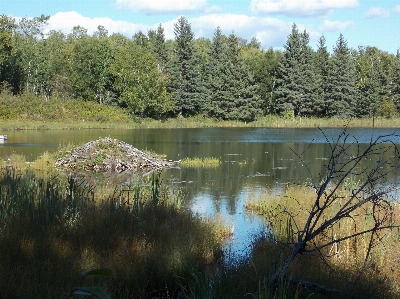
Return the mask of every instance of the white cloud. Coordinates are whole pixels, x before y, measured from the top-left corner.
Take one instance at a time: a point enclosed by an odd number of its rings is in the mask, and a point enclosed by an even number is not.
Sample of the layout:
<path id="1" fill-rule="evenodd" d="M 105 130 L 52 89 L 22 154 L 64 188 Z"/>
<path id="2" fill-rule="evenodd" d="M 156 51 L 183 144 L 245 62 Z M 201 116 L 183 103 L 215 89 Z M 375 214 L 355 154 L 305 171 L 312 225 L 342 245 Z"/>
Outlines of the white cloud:
<path id="1" fill-rule="evenodd" d="M 222 8 L 220 6 L 214 5 L 212 6 L 211 6 L 207 8 L 206 8 L 204 12 L 208 14 L 218 13 L 222 11 Z"/>
<path id="2" fill-rule="evenodd" d="M 396 5 L 398 6 L 395 6 L 394 10 L 396 13 L 400 13 L 400 5 Z"/>
<path id="3" fill-rule="evenodd" d="M 212 38 L 216 28 L 219 26 L 224 34 L 228 35 L 234 31 L 236 35 L 249 41 L 255 36 L 261 43 L 262 47 L 267 48 L 271 47 L 280 48 L 285 44 L 287 37 L 291 31 L 292 27 L 292 23 L 279 20 L 275 18 L 264 18 L 239 14 L 212 14 L 194 18 L 188 18 L 188 22 L 190 23 L 196 38 L 203 37 L 208 38 Z M 59 30 L 65 33 L 70 33 L 73 27 L 79 25 L 84 28 L 88 29 L 88 34 L 92 35 L 100 24 L 108 30 L 109 34 L 116 33 L 120 33 L 130 38 L 140 30 L 146 33 L 150 29 L 156 29 L 160 23 L 149 25 L 139 24 L 122 21 L 114 21 L 109 18 L 93 18 L 85 17 L 73 11 L 69 12 L 59 12 L 51 17 L 46 30 Z M 174 24 L 177 23 L 179 17 L 162 23 L 166 39 L 174 39 Z M 321 35 L 308 26 L 307 30 L 310 34 L 311 40 L 315 40 Z M 306 28 L 302 24 L 297 24 L 299 30 L 302 31 Z"/>
<path id="4" fill-rule="evenodd" d="M 346 30 L 354 25 L 354 22 L 350 21 L 343 22 L 335 21 L 324 20 L 323 25 L 319 27 L 320 31 L 324 32 L 328 32 L 341 31 Z"/>
<path id="5" fill-rule="evenodd" d="M 276 18 L 248 16 L 241 14 L 215 14 L 200 17 L 187 19 L 191 25 L 196 37 L 205 37 L 212 38 L 216 28 L 219 26 L 224 35 L 228 35 L 233 32 L 237 36 L 246 39 L 249 43 L 252 37 L 256 37 L 263 48 L 267 48 L 271 47 L 276 48 L 281 48 L 286 43 L 287 37 L 291 32 L 293 23 L 280 20 Z M 310 25 L 306 27 L 301 24 L 297 24 L 298 30 L 301 31 L 307 30 L 310 35 L 310 40 L 316 40 L 320 37 L 320 33 L 316 32 Z"/>
<path id="6" fill-rule="evenodd" d="M 191 22 L 192 29 L 196 37 L 205 37 L 212 38 L 216 28 L 219 26 L 224 34 L 228 35 L 233 32 L 238 36 L 249 41 L 252 37 L 256 37 L 261 43 L 264 48 L 273 47 L 282 47 L 286 40 L 287 36 L 291 32 L 292 23 L 286 22 L 273 18 L 263 18 L 255 17 L 239 14 L 215 14 L 213 15 L 208 15 L 195 18 L 191 18 L 187 21 Z"/>
<path id="7" fill-rule="evenodd" d="M 51 30 L 61 31 L 65 33 L 70 33 L 73 27 L 78 25 L 88 30 L 88 34 L 90 35 L 94 33 L 99 25 L 103 26 L 107 29 L 110 34 L 115 33 L 120 33 L 130 37 L 135 33 L 141 30 L 146 32 L 148 27 L 147 25 L 140 24 L 136 24 L 123 21 L 114 21 L 109 18 L 93 18 L 85 17 L 74 11 L 68 12 L 59 12 L 54 15 L 50 17 L 47 28 L 47 32 Z"/>
<path id="8" fill-rule="evenodd" d="M 178 0 L 117 0 L 116 3 L 117 7 L 121 9 L 129 9 L 133 11 L 139 12 L 143 12 L 147 14 L 152 14 L 175 13 L 183 13 L 201 11 L 207 6 L 207 0 L 184 0 L 186 1 Z"/>
<path id="9" fill-rule="evenodd" d="M 388 17 L 390 13 L 389 12 L 389 11 L 384 9 L 380 7 L 374 7 L 370 9 L 365 15 L 366 18 L 373 18 Z"/>
<path id="10" fill-rule="evenodd" d="M 344 8 L 352 8 L 358 6 L 359 4 L 358 0 L 252 0 L 250 6 L 250 11 L 255 14 L 264 14 L 262 13 L 279 14 L 289 16 L 305 17 L 320 16 L 325 15 L 329 13 L 335 9 Z"/>

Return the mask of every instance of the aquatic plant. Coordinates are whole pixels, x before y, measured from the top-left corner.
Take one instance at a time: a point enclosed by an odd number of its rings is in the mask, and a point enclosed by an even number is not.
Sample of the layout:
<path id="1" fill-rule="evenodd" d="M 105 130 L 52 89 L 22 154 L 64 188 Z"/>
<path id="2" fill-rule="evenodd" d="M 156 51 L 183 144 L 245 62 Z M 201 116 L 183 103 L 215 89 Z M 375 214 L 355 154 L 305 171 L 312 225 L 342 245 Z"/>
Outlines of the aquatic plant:
<path id="1" fill-rule="evenodd" d="M 212 168 L 219 167 L 222 163 L 220 158 L 212 157 L 205 157 L 201 158 L 199 157 L 196 157 L 192 158 L 185 158 L 181 160 L 180 165 L 181 167 L 192 168 Z"/>
<path id="2" fill-rule="evenodd" d="M 217 222 L 197 217 L 186 209 L 176 207 L 177 200 L 170 197 L 180 193 L 173 193 L 171 187 L 165 187 L 155 174 L 124 188 L 94 186 L 79 178 L 58 176 L 48 177 L 37 177 L 32 170 L 19 171 L 7 166 L 0 176 L 0 266 L 7 271 L 0 271 L 0 289 L 3 297 L 29 298 L 32 294 L 41 298 L 62 298 L 69 294 L 73 286 L 82 285 L 78 274 L 86 269 L 109 268 L 115 272 L 115 279 L 100 282 L 97 277 L 88 277 L 87 285 L 101 286 L 107 294 L 115 298 L 138 297 L 143 298 L 166 297 L 175 297 L 180 293 L 186 293 L 195 278 L 191 274 L 195 268 L 199 273 L 203 272 L 219 258 L 222 253 L 224 226 Z"/>

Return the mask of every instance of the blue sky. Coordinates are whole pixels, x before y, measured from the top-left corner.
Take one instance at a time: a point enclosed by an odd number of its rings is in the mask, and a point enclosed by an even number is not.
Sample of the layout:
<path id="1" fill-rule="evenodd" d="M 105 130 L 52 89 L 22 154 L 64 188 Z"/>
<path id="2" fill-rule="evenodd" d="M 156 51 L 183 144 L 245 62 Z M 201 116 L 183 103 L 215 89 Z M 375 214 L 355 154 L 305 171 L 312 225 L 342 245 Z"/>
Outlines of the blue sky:
<path id="1" fill-rule="evenodd" d="M 196 37 L 206 37 L 211 38 L 217 26 L 221 27 L 223 33 L 229 34 L 233 31 L 237 36 L 250 40 L 254 36 L 261 42 L 263 48 L 272 47 L 276 49 L 282 48 L 291 29 L 292 24 L 296 23 L 301 30 L 307 30 L 310 34 L 310 45 L 316 48 L 317 40 L 323 33 L 326 38 L 328 50 L 331 51 L 340 34 L 343 34 L 350 47 L 355 48 L 362 46 L 375 46 L 380 49 L 394 54 L 400 46 L 400 1 L 388 0 L 184 0 L 22 0 L 0 0 L 0 14 L 5 14 L 16 18 L 49 15 L 50 19 L 47 30 L 60 30 L 66 33 L 70 32 L 73 26 L 79 25 L 87 29 L 89 34 L 93 33 L 98 25 L 102 25 L 111 33 L 118 32 L 130 37 L 139 30 L 145 32 L 149 29 L 155 29 L 159 23 L 163 24 L 167 38 L 173 38 L 173 25 L 181 15 L 185 16 L 191 24 Z"/>

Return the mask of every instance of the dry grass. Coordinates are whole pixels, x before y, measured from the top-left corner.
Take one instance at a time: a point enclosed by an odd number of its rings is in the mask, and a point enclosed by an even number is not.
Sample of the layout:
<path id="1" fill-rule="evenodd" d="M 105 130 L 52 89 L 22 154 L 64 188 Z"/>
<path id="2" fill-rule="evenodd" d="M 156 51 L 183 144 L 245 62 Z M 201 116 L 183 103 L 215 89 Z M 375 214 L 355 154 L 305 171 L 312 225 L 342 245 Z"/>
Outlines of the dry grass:
<path id="1" fill-rule="evenodd" d="M 180 195 L 173 190 L 159 186 L 155 195 L 155 184 L 150 181 L 144 181 L 133 186 L 129 192 L 105 187 L 99 192 L 91 186 L 72 179 L 65 179 L 61 177 L 39 178 L 30 171 L 15 171 L 9 166 L 0 170 L 0 252 L 0 293 L 2 298 L 30 298 L 33 293 L 36 298 L 66 298 L 73 287 L 81 284 L 79 273 L 83 270 L 106 267 L 112 269 L 116 275 L 116 279 L 106 279 L 96 278 L 86 282 L 104 287 L 109 294 L 116 298 L 174 298 L 180 292 L 187 293 L 187 286 L 195 283 L 192 271 L 205 272 L 222 254 L 222 247 L 226 230 L 220 221 L 207 220 L 196 217 L 189 211 L 176 206 L 177 199 L 171 197 Z"/>
<path id="2" fill-rule="evenodd" d="M 357 128 L 362 127 L 367 128 L 372 127 L 373 123 L 372 118 L 356 118 L 352 119 L 328 118 L 301 118 L 287 119 L 274 115 L 261 117 L 255 121 L 248 123 L 237 121 L 220 121 L 200 116 L 185 118 L 174 118 L 163 120 L 146 119 L 136 120 L 110 121 L 100 122 L 74 119 L 73 121 L 68 119 L 55 121 L 49 120 L 45 121 L 25 120 L 1 120 L 0 131 L 25 130 L 55 130 L 94 129 L 122 129 L 145 128 L 181 128 L 234 127 L 256 127 L 279 128 L 314 128 L 318 127 L 325 128 L 342 128 L 345 126 Z M 400 127 L 400 118 L 375 118 L 374 126 L 377 128 L 396 128 Z"/>
<path id="3" fill-rule="evenodd" d="M 312 255 L 298 256 L 291 271 L 291 276 L 307 281 L 312 281 L 356 295 L 362 298 L 374 294 L 372 298 L 396 298 L 400 295 L 397 283 L 400 278 L 400 269 L 395 266 L 400 256 L 398 229 L 392 229 L 378 234 L 374 243 L 369 261 L 360 282 L 354 287 L 350 281 L 354 281 L 363 265 L 368 248 L 370 234 L 361 235 L 332 245 Z M 268 222 L 272 233 L 281 245 L 279 249 L 283 248 L 283 244 L 290 241 L 291 229 L 297 224 L 301 229 L 309 215 L 309 211 L 316 198 L 315 190 L 307 187 L 289 186 L 283 195 L 274 197 L 266 195 L 260 200 L 248 202 L 247 209 L 262 215 Z M 362 211 L 358 211 L 349 217 L 343 219 L 328 231 L 318 236 L 315 242 L 315 246 L 370 228 L 373 222 L 371 218 L 370 207 L 366 206 Z M 400 223 L 400 206 L 397 202 L 392 204 L 392 215 L 391 222 Z M 326 211 L 325 218 L 320 220 L 321 222 L 332 217 L 342 204 L 338 201 Z M 266 238 L 258 246 L 263 247 L 267 246 L 276 247 L 276 243 L 271 244 L 271 239 Z M 252 255 L 258 256 L 258 248 Z M 341 190 L 343 196 L 347 190 Z M 276 257 L 278 252 L 274 252 Z"/>

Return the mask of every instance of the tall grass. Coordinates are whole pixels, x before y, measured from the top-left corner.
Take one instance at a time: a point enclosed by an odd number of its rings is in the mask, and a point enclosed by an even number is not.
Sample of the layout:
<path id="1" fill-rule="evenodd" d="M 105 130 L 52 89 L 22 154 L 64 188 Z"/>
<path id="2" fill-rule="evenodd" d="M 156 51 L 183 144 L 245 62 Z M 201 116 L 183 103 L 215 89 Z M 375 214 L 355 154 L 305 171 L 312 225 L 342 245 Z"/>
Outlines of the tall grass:
<path id="1" fill-rule="evenodd" d="M 398 261 L 400 241 L 397 228 L 378 235 L 374 244 L 367 267 L 356 286 L 353 283 L 363 265 L 365 256 L 369 245 L 369 235 L 365 234 L 334 244 L 325 250 L 311 256 L 304 256 L 297 258 L 291 273 L 292 276 L 305 281 L 311 281 L 343 291 L 343 297 L 352 296 L 359 298 L 396 298 L 400 295 L 398 283 L 400 276 L 400 268 L 392 266 Z M 267 195 L 259 200 L 248 201 L 246 208 L 263 216 L 268 222 L 271 236 L 262 240 L 257 246 L 264 246 L 277 249 L 275 256 L 281 249 L 285 250 L 284 245 L 292 235 L 291 230 L 294 225 L 305 223 L 311 207 L 315 200 L 315 190 L 307 187 L 289 186 L 283 195 L 274 197 Z M 351 215 L 339 222 L 326 234 L 321 234 L 317 239 L 315 245 L 328 240 L 336 240 L 343 236 L 369 228 L 372 223 L 372 213 L 368 213 L 368 207 L 363 215 L 357 214 Z M 391 221 L 398 223 L 400 219 L 400 204 L 394 204 Z M 341 205 L 339 201 L 327 210 L 327 218 L 334 215 Z M 348 181 L 349 186 L 344 186 L 343 190 L 337 190 L 344 198 L 347 191 L 353 189 L 350 185 L 358 182 Z"/>
<path id="2" fill-rule="evenodd" d="M 0 290 L 2 298 L 31 298 L 33 294 L 37 298 L 65 298 L 74 286 L 81 285 L 79 273 L 83 270 L 98 268 L 111 268 L 116 275 L 115 279 L 87 281 L 91 285 L 100 285 L 114 298 L 175 298 L 179 294 L 184 295 L 196 283 L 193 271 L 203 273 L 221 256 L 225 227 L 219 222 L 197 218 L 188 210 L 175 206 L 176 199 L 172 199 L 171 189 L 162 187 L 161 183 L 153 178 L 121 188 L 104 187 L 99 195 L 95 187 L 70 177 L 64 178 L 57 176 L 38 178 L 31 170 L 18 171 L 9 166 L 1 168 L 0 183 Z"/>

